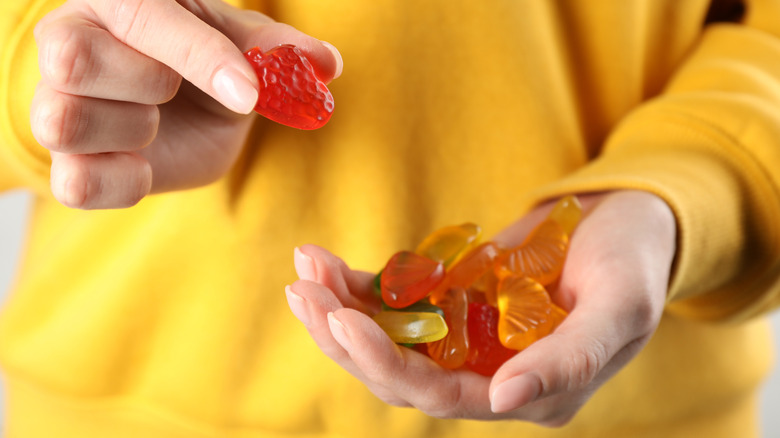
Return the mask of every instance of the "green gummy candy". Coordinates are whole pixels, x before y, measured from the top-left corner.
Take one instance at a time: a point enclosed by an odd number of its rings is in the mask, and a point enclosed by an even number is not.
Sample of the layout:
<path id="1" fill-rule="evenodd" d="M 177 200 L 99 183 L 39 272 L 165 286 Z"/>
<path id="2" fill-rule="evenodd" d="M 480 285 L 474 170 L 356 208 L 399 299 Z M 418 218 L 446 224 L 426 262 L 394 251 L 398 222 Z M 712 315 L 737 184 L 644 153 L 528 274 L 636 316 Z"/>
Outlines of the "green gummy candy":
<path id="1" fill-rule="evenodd" d="M 438 314 L 443 317 L 445 316 L 443 309 L 430 303 L 427 298 L 416 302 L 411 305 L 404 308 L 398 309 L 387 306 L 383 301 L 382 306 L 382 310 L 385 311 L 409 312 L 413 313 L 418 312 L 423 312 L 434 313 Z"/>

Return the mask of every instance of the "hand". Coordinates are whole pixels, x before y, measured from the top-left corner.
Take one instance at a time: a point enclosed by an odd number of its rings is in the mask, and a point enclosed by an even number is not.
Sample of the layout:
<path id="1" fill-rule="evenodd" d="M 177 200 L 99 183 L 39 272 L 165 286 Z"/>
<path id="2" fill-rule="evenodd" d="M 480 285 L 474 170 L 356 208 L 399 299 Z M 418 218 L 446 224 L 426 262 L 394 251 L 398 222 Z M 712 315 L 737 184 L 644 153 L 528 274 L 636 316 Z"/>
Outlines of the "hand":
<path id="1" fill-rule="evenodd" d="M 239 10 L 219 1 L 71 0 L 42 19 L 35 28 L 42 79 L 36 91 L 31 110 L 33 136 L 52 153 L 51 188 L 55 197 L 66 206 L 89 209 L 133 206 L 147 194 L 195 187 L 211 183 L 227 172 L 239 154 L 254 117 L 250 115 L 257 99 L 258 79 L 241 52 L 258 45 L 262 51 L 283 43 L 295 44 L 305 52 L 322 80 L 329 81 L 341 74 L 341 58 L 334 47 L 256 12 Z"/>
<path id="2" fill-rule="evenodd" d="M 571 313 L 553 334 L 535 343 L 506 362 L 491 379 L 466 370 L 445 370 L 422 354 L 394 344 L 368 316 L 378 309 L 371 290 L 372 273 L 352 271 L 339 259 L 319 247 L 308 245 L 296 250 L 295 265 L 301 279 L 287 289 L 288 301 L 293 312 L 305 325 L 320 348 L 331 358 L 359 379 L 382 400 L 397 406 L 413 406 L 432 416 L 444 418 L 519 419 L 553 427 L 567 423 L 595 391 L 638 353 L 656 330 L 664 305 L 671 267 L 675 252 L 676 222 L 666 203 L 646 192 L 627 191 L 581 197 L 585 214 L 573 237 L 559 287 L 552 292 L 553 299 Z M 507 245 L 517 245 L 532 227 L 547 215 L 551 204 L 539 208 L 507 229 L 494 239 Z"/>

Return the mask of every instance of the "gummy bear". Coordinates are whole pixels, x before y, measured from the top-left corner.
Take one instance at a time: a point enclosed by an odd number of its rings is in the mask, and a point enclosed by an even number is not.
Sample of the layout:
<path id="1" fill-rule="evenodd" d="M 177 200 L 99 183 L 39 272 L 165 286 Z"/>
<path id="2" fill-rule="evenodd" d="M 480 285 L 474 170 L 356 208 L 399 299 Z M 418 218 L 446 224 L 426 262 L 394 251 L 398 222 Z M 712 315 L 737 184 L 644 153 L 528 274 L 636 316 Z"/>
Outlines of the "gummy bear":
<path id="1" fill-rule="evenodd" d="M 264 53 L 256 46 L 243 54 L 252 65 L 259 78 L 259 96 L 255 107 L 255 111 L 273 121 L 299 129 L 310 130 L 320 128 L 328 122 L 334 110 L 334 99 L 325 84 L 317 77 L 311 64 L 297 47 L 288 44 L 278 46 Z"/>
<path id="2" fill-rule="evenodd" d="M 445 271 L 442 264 L 423 256 L 407 251 L 401 251 L 392 256 L 382 272 L 380 281 L 382 300 L 390 307 L 398 309 L 406 307 L 424 298 L 443 280 Z"/>

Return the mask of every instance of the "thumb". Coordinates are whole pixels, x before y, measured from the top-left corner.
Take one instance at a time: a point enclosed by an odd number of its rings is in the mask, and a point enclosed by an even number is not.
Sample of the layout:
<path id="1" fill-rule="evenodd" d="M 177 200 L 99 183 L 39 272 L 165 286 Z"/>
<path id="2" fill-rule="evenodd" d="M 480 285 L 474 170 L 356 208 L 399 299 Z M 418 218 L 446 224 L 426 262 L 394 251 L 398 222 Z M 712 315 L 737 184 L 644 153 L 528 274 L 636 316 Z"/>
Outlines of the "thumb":
<path id="1" fill-rule="evenodd" d="M 306 56 L 312 65 L 318 78 L 327 83 L 340 76 L 343 66 L 342 58 L 338 50 L 331 44 L 308 35 L 287 24 L 276 22 L 267 16 L 256 11 L 239 9 L 221 1 L 216 7 L 219 11 L 218 21 L 209 16 L 205 20 L 221 31 L 243 52 L 257 46 L 264 52 L 282 44 L 291 44 L 297 46 Z"/>
<path id="2" fill-rule="evenodd" d="M 263 37 L 265 44 L 278 44 L 294 35 L 302 41 L 307 39 L 300 32 L 288 27 L 282 32 L 273 30 L 279 25 L 263 15 L 240 10 L 219 2 L 197 2 L 198 9 L 189 10 L 174 0 L 151 2 L 140 0 L 128 0 L 121 2 L 108 2 L 101 0 L 89 0 L 90 5 L 102 25 L 118 39 L 138 51 L 169 66 L 185 79 L 232 111 L 244 114 L 251 113 L 258 98 L 258 79 L 237 44 L 244 46 L 253 33 Z M 321 44 L 321 50 L 307 49 L 317 54 L 322 69 L 327 69 L 329 64 L 323 60 L 335 57 L 326 47 Z M 335 74 L 336 61 L 332 61 L 330 68 Z"/>
<path id="3" fill-rule="evenodd" d="M 496 413 L 507 412 L 544 398 L 564 392 L 571 394 L 571 400 L 585 401 L 590 393 L 630 360 L 646 341 L 646 337 L 631 338 L 633 330 L 620 328 L 620 319 L 610 308 L 597 308 L 589 309 L 581 307 L 570 313 L 559 328 L 552 334 L 538 341 L 503 365 L 494 376 L 490 388 L 491 409 Z"/>

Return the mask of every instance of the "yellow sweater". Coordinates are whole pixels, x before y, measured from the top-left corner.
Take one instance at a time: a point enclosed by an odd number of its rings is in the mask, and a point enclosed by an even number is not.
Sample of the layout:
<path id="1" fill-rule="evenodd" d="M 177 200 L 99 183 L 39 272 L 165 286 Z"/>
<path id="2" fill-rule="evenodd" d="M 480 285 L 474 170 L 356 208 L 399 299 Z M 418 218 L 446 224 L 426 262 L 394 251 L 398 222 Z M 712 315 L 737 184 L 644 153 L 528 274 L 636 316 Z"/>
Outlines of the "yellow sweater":
<path id="1" fill-rule="evenodd" d="M 329 125 L 316 132 L 302 132 L 259 120 L 238 163 L 224 178 L 204 188 L 149 197 L 133 208 L 115 211 L 72 211 L 57 204 L 48 191 L 48 154 L 31 137 L 28 119 L 31 96 L 39 76 L 32 28 L 57 1 L 2 1 L 0 21 L 0 190 L 23 186 L 37 194 L 22 267 L 0 318 L 0 361 L 8 388 L 6 437 L 394 437 L 756 437 L 755 393 L 772 362 L 768 325 L 759 317 L 780 303 L 780 1 L 750 0 L 742 22 L 704 25 L 708 0 L 498 0 L 494 1 L 300 0 L 242 2 L 339 47 L 346 63 L 343 76 L 331 85 L 337 108 Z M 321 353 L 285 305 L 284 286 L 294 280 L 292 248 L 310 242 L 329 248 L 356 268 L 376 271 L 393 251 L 410 247 L 435 227 L 468 221 L 480 223 L 489 235 L 499 231 L 540 200 L 559 193 L 636 187 L 659 194 L 672 206 L 679 223 L 679 248 L 667 311 L 655 336 L 639 356 L 595 394 L 570 424 L 562 429 L 546 429 L 523 423 L 432 419 L 414 410 L 387 407 Z"/>

